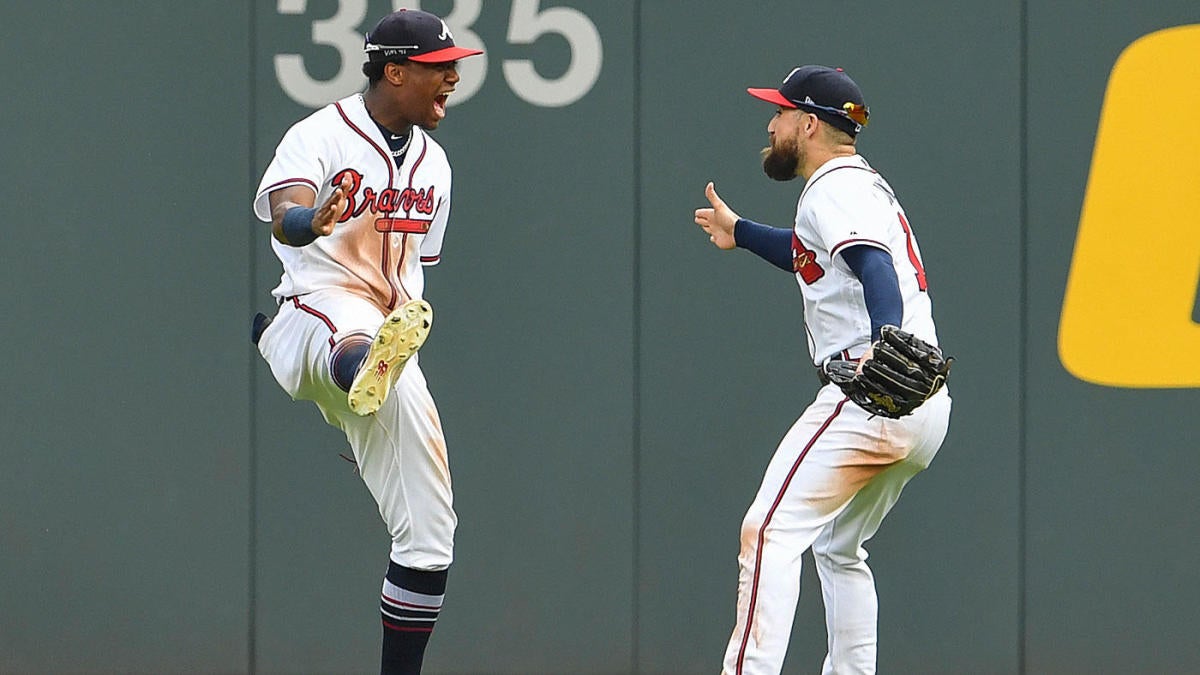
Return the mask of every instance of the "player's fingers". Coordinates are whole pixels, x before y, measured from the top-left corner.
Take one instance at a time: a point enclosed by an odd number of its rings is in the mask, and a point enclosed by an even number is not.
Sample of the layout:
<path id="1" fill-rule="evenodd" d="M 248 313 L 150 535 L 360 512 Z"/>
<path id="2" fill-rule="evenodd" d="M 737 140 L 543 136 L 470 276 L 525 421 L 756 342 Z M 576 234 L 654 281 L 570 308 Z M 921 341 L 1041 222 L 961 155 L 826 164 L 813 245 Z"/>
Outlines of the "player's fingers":
<path id="1" fill-rule="evenodd" d="M 342 213 L 345 209 L 349 199 L 339 186 L 334 192 L 327 201 L 324 206 L 322 215 L 336 220 Z"/>
<path id="2" fill-rule="evenodd" d="M 326 205 L 330 207 L 340 202 L 345 202 L 347 192 L 343 185 L 336 187 L 327 200 Z"/>
<path id="3" fill-rule="evenodd" d="M 318 211 L 314 219 L 314 231 L 318 233 L 323 237 L 332 233 L 339 217 L 345 208 L 347 200 L 345 196 L 340 194 L 340 188 L 336 188 L 334 193 L 330 198 Z"/>
<path id="4" fill-rule="evenodd" d="M 338 203 L 333 197 L 318 210 L 317 217 L 322 221 L 332 219 L 335 213 L 339 212 L 338 207 Z"/>
<path id="5" fill-rule="evenodd" d="M 326 204 L 317 214 L 314 220 L 314 225 L 317 230 L 327 233 L 332 230 L 333 225 L 336 220 L 336 212 L 330 204 Z"/>
<path id="6" fill-rule="evenodd" d="M 707 198 L 714 208 L 718 208 L 724 205 L 724 201 L 716 194 L 714 183 L 710 181 L 706 184 L 705 193 Z"/>

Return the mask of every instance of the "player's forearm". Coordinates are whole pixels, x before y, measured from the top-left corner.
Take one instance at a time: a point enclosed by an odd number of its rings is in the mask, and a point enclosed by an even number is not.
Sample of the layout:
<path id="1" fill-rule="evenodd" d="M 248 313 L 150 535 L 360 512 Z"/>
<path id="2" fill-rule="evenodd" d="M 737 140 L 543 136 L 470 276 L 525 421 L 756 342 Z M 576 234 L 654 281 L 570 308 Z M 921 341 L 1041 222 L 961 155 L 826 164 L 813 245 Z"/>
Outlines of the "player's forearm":
<path id="1" fill-rule="evenodd" d="M 734 225 L 734 239 L 737 246 L 750 251 L 784 271 L 793 272 L 792 249 L 792 230 L 787 228 L 778 228 L 758 223 L 741 217 Z"/>
<path id="2" fill-rule="evenodd" d="M 272 233 L 275 239 L 285 245 L 296 247 L 305 246 L 316 239 L 317 234 L 313 229 L 313 218 L 316 212 L 315 208 L 286 201 L 278 204 L 272 209 Z"/>

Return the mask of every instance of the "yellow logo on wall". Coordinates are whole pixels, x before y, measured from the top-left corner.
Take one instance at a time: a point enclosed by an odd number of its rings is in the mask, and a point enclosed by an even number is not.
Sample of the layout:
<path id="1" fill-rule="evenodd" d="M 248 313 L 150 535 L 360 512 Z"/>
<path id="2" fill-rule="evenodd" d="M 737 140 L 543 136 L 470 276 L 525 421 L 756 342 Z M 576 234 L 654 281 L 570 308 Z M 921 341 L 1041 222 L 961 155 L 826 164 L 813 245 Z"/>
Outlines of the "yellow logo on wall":
<path id="1" fill-rule="evenodd" d="M 1200 387 L 1200 326 L 1192 318 L 1200 282 L 1200 24 L 1162 30 L 1136 40 L 1119 57 L 1110 76 L 1101 115 L 1075 248 L 1063 305 L 1058 342 L 1060 358 L 1066 370 L 1083 381 L 1115 387 L 1154 388 Z"/>

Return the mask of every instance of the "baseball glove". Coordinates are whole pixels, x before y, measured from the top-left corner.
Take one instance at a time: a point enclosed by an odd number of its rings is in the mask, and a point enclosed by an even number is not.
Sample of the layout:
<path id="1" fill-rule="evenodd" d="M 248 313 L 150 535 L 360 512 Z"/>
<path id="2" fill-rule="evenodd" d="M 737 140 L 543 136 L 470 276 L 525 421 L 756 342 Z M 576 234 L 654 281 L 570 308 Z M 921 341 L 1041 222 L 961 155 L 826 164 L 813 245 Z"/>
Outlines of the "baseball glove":
<path id="1" fill-rule="evenodd" d="M 889 325 L 881 327 L 881 339 L 875 343 L 870 358 L 863 363 L 860 370 L 856 361 L 838 360 L 830 361 L 824 369 L 829 380 L 840 388 L 852 401 L 872 414 L 895 419 L 908 415 L 936 393 L 947 381 L 953 357 L 945 357 L 940 349 L 911 334 Z"/>

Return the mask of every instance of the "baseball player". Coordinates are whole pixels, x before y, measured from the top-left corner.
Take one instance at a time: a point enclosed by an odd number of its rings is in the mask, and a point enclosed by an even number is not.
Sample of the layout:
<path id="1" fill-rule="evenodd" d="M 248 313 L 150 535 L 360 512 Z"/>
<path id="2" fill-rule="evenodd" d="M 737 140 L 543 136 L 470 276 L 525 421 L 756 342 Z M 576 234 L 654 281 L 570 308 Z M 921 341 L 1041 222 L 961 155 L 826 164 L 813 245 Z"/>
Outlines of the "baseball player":
<path id="1" fill-rule="evenodd" d="M 710 207 L 696 210 L 695 219 L 719 249 L 745 248 L 794 275 L 803 298 L 807 347 L 824 386 L 779 443 L 742 525 L 736 624 L 725 653 L 723 674 L 730 675 L 780 673 L 799 595 L 802 553 L 812 548 L 824 600 L 829 641 L 822 673 L 873 673 L 876 665 L 877 597 L 864 543 L 872 537 L 910 479 L 931 463 L 947 432 L 951 403 L 947 388 L 934 389 L 910 415 L 894 419 L 872 413 L 851 401 L 820 369 L 830 363 L 859 362 L 851 370 L 860 372 L 883 336 L 897 327 L 934 346 L 937 342 L 926 278 L 914 232 L 890 185 L 856 152 L 855 139 L 869 118 L 860 88 L 840 69 L 810 65 L 793 69 L 779 88 L 749 89 L 749 94 L 777 106 L 767 128 L 770 146 L 763 151 L 763 171 L 774 180 L 805 179 L 792 228 L 774 228 L 739 217 L 718 195 L 712 182 L 705 187 Z"/>
<path id="2" fill-rule="evenodd" d="M 295 399 L 313 400 L 327 422 L 345 432 L 362 478 L 375 499 L 393 540 L 381 600 L 383 632 L 382 674 L 419 673 L 425 650 L 443 601 L 456 524 L 446 448 L 440 419 L 418 363 L 417 352 L 429 332 L 433 311 L 423 299 L 423 266 L 438 263 L 451 203 L 451 170 L 443 150 L 428 133 L 446 116 L 446 102 L 458 83 L 457 60 L 482 52 L 455 46 L 452 34 L 442 19 L 424 11 L 400 10 L 385 16 L 366 37 L 364 73 L 369 83 L 366 90 L 330 104 L 292 126 L 280 142 L 252 203 L 256 216 L 272 225 L 272 247 L 284 267 L 280 284 L 272 291 L 280 306 L 273 320 L 256 317 L 253 338 L 280 386 Z"/>

